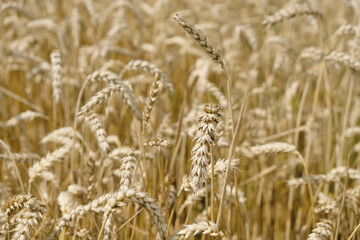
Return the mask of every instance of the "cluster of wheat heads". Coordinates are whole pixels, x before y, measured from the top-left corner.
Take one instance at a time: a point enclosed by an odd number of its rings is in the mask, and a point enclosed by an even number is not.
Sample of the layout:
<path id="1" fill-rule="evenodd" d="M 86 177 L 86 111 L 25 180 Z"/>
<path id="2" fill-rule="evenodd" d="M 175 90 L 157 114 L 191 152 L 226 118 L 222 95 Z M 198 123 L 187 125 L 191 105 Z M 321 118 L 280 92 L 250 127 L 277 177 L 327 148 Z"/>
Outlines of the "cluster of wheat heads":
<path id="1" fill-rule="evenodd" d="M 360 84 L 358 79 L 360 75 L 360 2 L 354 1 L 299 1 L 170 0 L 1 0 L 0 5 L 0 240 L 51 239 L 237 239 L 241 240 L 266 239 L 337 239 L 345 240 L 360 239 Z"/>

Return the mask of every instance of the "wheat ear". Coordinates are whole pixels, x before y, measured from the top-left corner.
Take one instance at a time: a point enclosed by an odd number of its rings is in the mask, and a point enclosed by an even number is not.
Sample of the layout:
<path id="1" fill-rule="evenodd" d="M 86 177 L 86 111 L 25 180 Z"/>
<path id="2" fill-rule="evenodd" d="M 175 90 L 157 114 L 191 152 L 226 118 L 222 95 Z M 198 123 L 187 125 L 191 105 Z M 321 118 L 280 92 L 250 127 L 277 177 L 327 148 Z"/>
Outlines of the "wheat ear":
<path id="1" fill-rule="evenodd" d="M 158 138 L 155 138 L 151 139 L 146 139 L 144 145 L 144 147 L 153 147 L 157 146 L 164 147 L 168 147 L 170 146 L 169 142 L 165 139 Z"/>
<path id="2" fill-rule="evenodd" d="M 161 210 L 157 204 L 156 204 L 154 199 L 147 197 L 144 192 L 138 192 L 133 189 L 121 189 L 112 195 L 108 201 L 105 207 L 106 210 L 104 215 L 104 219 L 103 223 L 102 230 L 100 230 L 99 238 L 101 237 L 102 231 L 110 214 L 118 207 L 124 206 L 128 202 L 138 203 L 145 208 L 150 215 L 151 218 L 156 227 L 161 239 L 166 240 L 166 232 L 167 226 Z"/>
<path id="3" fill-rule="evenodd" d="M 323 219 L 316 223 L 316 226 L 309 235 L 307 239 L 310 240 L 330 240 L 332 236 L 333 232 L 333 225 L 331 221 L 326 219 Z"/>
<path id="4" fill-rule="evenodd" d="M 264 145 L 253 146 L 249 148 L 250 152 L 256 156 L 272 153 L 288 153 L 297 152 L 296 146 L 294 146 L 294 145 L 282 142 L 272 142 L 274 143 L 262 144 Z"/>
<path id="5" fill-rule="evenodd" d="M 342 63 L 351 69 L 357 72 L 359 72 L 360 70 L 360 61 L 357 60 L 348 54 L 343 52 L 338 52 L 334 51 L 325 56 L 324 60 L 331 61 L 341 62 Z"/>
<path id="6" fill-rule="evenodd" d="M 42 118 L 47 120 L 49 118 L 42 113 L 32 111 L 28 110 L 24 112 L 23 112 L 16 116 L 9 119 L 5 124 L 6 127 L 13 127 L 24 121 L 29 121 L 33 120 L 37 118 Z"/>
<path id="7" fill-rule="evenodd" d="M 315 10 L 310 7 L 306 4 L 296 4 L 282 9 L 277 12 L 273 15 L 271 15 L 265 18 L 262 22 L 262 24 L 266 26 L 269 25 L 273 25 L 277 23 L 284 21 L 282 20 L 293 18 L 297 16 L 305 15 L 322 16 L 322 13 L 317 10 Z"/>
<path id="8" fill-rule="evenodd" d="M 89 75 L 87 77 L 88 81 L 93 82 L 106 82 L 110 84 L 110 83 L 114 83 L 121 80 L 118 75 L 110 71 L 102 70 L 98 70 L 100 71 L 95 71 Z"/>
<path id="9" fill-rule="evenodd" d="M 55 103 L 58 103 L 62 94 L 62 84 L 63 86 L 62 80 L 63 76 L 62 69 L 62 61 L 61 56 L 59 51 L 55 51 L 50 54 L 51 63 L 52 76 L 53 98 Z"/>
<path id="10" fill-rule="evenodd" d="M 5 213 L 9 219 L 11 215 L 13 215 L 15 211 L 20 211 L 14 216 L 16 224 L 14 230 L 12 230 L 16 233 L 12 236 L 12 240 L 21 240 L 30 239 L 30 234 L 37 224 L 39 224 L 41 221 L 45 212 L 46 206 L 44 202 L 40 201 L 33 197 L 29 194 L 21 194 L 13 197 L 9 199 L 5 206 Z"/>
<path id="11" fill-rule="evenodd" d="M 198 42 L 199 45 L 205 50 L 215 63 L 219 63 L 222 67 L 224 64 L 222 60 L 220 50 L 217 50 L 209 41 L 206 35 L 202 33 L 202 31 L 194 26 L 194 25 L 190 24 L 188 20 L 183 17 L 179 14 L 177 14 L 172 18 L 181 26 L 182 26 L 185 31 Z"/>
<path id="12" fill-rule="evenodd" d="M 108 143 L 106 139 L 107 138 L 107 134 L 99 117 L 96 113 L 92 112 L 92 113 L 86 115 L 85 118 L 85 119 L 90 127 L 91 130 L 96 137 L 97 140 L 100 148 L 105 154 L 109 154 L 110 150 L 109 144 Z"/>
<path id="13" fill-rule="evenodd" d="M 49 168 L 53 166 L 56 161 L 60 161 L 61 160 L 70 152 L 71 148 L 70 144 L 67 144 L 62 147 L 57 149 L 51 153 L 47 154 L 45 158 L 44 156 L 40 161 L 35 163 L 33 166 L 28 169 L 29 179 L 29 186 L 31 186 L 31 185 L 36 178 L 41 176 L 43 172 L 47 171 Z M 30 191 L 30 187 L 29 188 L 28 190 Z"/>
<path id="14" fill-rule="evenodd" d="M 87 204 L 78 206 L 75 208 L 70 212 L 64 215 L 59 219 L 58 218 L 57 224 L 54 229 L 52 233 L 49 235 L 48 240 L 55 239 L 63 228 L 69 225 L 69 222 L 75 218 L 77 216 L 81 216 L 85 214 L 86 213 L 93 212 L 97 213 L 105 211 L 104 210 L 103 204 L 104 206 L 111 195 L 111 193 L 110 193 L 102 195 L 98 198 L 93 200 Z"/>
<path id="15" fill-rule="evenodd" d="M 79 111 L 76 115 L 79 116 L 89 112 L 91 109 L 105 101 L 105 100 L 109 98 L 116 92 L 120 92 L 125 102 L 130 108 L 136 117 L 140 120 L 141 118 L 141 114 L 139 109 L 136 103 L 134 94 L 126 84 L 122 83 L 117 83 L 119 84 L 110 84 L 105 88 L 100 91 L 87 102 Z"/>
<path id="16" fill-rule="evenodd" d="M 123 70 L 120 74 L 120 78 L 121 78 L 126 70 L 140 70 L 151 74 L 154 76 L 156 81 L 160 81 L 161 80 L 166 88 L 170 94 L 173 94 L 174 90 L 173 84 L 172 83 L 168 77 L 155 65 L 149 62 L 144 60 L 136 59 L 137 60 L 132 60 L 125 66 Z M 155 78 L 159 78 L 160 79 L 157 79 Z"/>
<path id="17" fill-rule="evenodd" d="M 179 240 L 185 240 L 191 237 L 192 236 L 200 234 L 204 235 L 208 235 L 212 237 L 218 237 L 223 240 L 227 240 L 226 236 L 224 234 L 218 227 L 214 222 L 208 221 L 202 221 L 200 222 L 188 225 L 184 225 L 186 226 L 176 234 L 179 236 Z"/>
<path id="18" fill-rule="evenodd" d="M 204 111 L 206 114 L 199 119 L 200 123 L 198 127 L 197 133 L 194 139 L 196 143 L 192 149 L 191 154 L 191 161 L 192 161 L 190 177 L 191 179 L 191 186 L 195 192 L 199 189 L 203 188 L 203 185 L 207 178 L 209 178 L 207 168 L 210 163 L 210 150 L 211 146 L 215 141 L 215 135 L 216 127 L 219 121 L 220 114 L 219 113 L 219 107 L 216 105 L 212 105 L 208 104 L 204 106 Z"/>
<path id="19" fill-rule="evenodd" d="M 82 135 L 71 127 L 61 127 L 63 128 L 59 128 L 50 133 L 41 139 L 41 143 L 44 144 L 51 142 L 60 143 L 64 145 L 66 145 L 74 136 L 75 133 L 75 138 L 80 139 L 78 140 L 83 141 L 83 139 Z M 59 140 L 60 138 L 60 142 Z"/>
<path id="20" fill-rule="evenodd" d="M 157 73 L 156 72 L 155 77 L 153 83 L 150 89 L 149 95 L 146 103 L 145 106 L 143 114 L 143 124 L 146 125 L 150 119 L 150 114 L 155 102 L 157 99 L 159 95 L 159 91 L 160 91 L 159 87 L 161 79 L 159 74 Z"/>
<path id="21" fill-rule="evenodd" d="M 135 153 L 131 151 L 132 152 L 127 153 L 122 159 L 122 162 L 120 170 L 120 191 L 129 189 L 131 186 L 131 180 L 137 161 L 135 157 Z"/>

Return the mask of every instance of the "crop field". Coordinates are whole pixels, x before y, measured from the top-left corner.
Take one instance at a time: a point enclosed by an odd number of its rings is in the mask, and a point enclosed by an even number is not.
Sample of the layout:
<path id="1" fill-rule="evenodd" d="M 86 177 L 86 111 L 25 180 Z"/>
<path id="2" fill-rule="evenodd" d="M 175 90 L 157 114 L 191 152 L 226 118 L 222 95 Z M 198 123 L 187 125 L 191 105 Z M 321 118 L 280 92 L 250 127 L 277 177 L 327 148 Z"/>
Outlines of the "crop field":
<path id="1" fill-rule="evenodd" d="M 0 0 L 0 240 L 75 240 L 79 239 L 180 240 L 190 239 L 255 240 L 360 240 L 360 0 L 333 1 L 305 0 L 75 0 Z"/>

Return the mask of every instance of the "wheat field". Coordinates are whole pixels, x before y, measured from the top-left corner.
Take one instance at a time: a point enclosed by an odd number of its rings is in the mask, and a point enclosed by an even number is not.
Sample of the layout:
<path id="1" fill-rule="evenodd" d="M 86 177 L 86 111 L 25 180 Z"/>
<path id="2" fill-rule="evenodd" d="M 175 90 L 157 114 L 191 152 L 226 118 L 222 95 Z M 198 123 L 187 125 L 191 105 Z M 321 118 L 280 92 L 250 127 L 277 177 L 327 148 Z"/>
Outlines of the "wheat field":
<path id="1" fill-rule="evenodd" d="M 360 238 L 360 2 L 355 0 L 332 1 L 210 0 L 25 0 L 12 1 L 0 0 L 0 240 L 55 239 L 65 240 L 86 239 L 173 240 L 177 239 L 280 240 L 352 240 Z"/>

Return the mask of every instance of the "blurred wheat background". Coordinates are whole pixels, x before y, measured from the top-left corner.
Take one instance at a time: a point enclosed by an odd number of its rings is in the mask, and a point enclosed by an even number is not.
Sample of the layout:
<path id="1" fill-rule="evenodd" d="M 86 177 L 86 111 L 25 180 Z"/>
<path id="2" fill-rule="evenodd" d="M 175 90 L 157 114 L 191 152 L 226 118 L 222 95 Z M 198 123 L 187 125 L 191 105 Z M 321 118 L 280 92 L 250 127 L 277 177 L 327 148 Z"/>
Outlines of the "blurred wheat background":
<path id="1" fill-rule="evenodd" d="M 0 239 L 16 240 L 35 239 L 162 239 L 234 239 L 259 240 L 276 239 L 345 240 L 360 239 L 360 93 L 360 2 L 356 0 L 331 1 L 213 0 L 208 1 L 194 0 L 26 0 L 12 1 L 0 0 Z"/>

